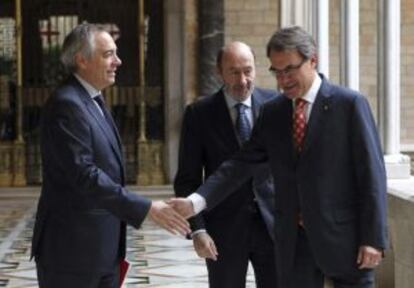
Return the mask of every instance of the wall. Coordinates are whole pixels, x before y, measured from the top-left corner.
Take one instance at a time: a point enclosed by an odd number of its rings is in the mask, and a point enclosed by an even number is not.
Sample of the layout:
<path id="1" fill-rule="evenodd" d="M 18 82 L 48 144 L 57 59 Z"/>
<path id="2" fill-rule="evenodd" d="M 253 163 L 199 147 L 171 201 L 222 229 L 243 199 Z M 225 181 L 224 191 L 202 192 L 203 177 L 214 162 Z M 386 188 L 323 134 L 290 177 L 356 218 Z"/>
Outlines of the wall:
<path id="1" fill-rule="evenodd" d="M 265 48 L 268 41 L 273 32 L 278 28 L 279 8 L 278 1 L 274 0 L 225 0 L 225 42 L 228 43 L 232 41 L 243 41 L 253 48 L 256 54 L 257 76 L 256 85 L 267 88 L 275 88 L 276 84 L 275 80 L 268 71 L 269 66 L 269 62 L 266 56 Z"/>

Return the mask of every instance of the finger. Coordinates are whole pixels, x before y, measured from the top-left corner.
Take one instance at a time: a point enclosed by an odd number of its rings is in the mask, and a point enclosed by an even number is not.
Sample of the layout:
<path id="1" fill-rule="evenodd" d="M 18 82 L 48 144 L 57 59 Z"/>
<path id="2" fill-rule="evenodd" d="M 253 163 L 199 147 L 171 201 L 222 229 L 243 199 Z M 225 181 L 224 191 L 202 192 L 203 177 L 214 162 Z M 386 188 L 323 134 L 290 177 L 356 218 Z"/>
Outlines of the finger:
<path id="1" fill-rule="evenodd" d="M 377 266 L 379 264 L 376 261 L 369 257 L 364 257 L 364 258 L 360 266 L 359 267 L 360 269 L 369 268 L 373 268 Z"/>
<path id="2" fill-rule="evenodd" d="M 361 261 L 359 267 L 361 269 L 366 268 L 370 268 L 370 256 L 363 248 L 361 251 Z"/>
<path id="3" fill-rule="evenodd" d="M 215 255 L 211 249 L 207 249 L 206 254 L 206 258 L 210 259 L 214 261 L 218 260 L 217 259 L 216 255 Z"/>
<path id="4" fill-rule="evenodd" d="M 181 235 L 185 236 L 190 233 L 191 233 L 191 230 L 188 225 L 190 225 L 186 222 L 184 223 L 178 222 L 174 222 L 171 224 Z"/>
<path id="5" fill-rule="evenodd" d="M 211 248 L 214 254 L 214 255 L 218 256 L 218 252 L 216 246 L 214 242 L 211 242 Z"/>
<path id="6" fill-rule="evenodd" d="M 170 232 L 175 235 L 181 234 L 181 235 L 185 236 L 186 234 L 191 232 L 191 230 L 189 227 L 189 223 L 184 219 L 178 216 L 177 218 L 173 215 L 169 215 L 165 213 L 161 214 L 154 218 L 154 219 L 158 224 Z"/>
<path id="7" fill-rule="evenodd" d="M 215 242 L 211 242 L 208 248 L 209 256 L 209 258 L 215 261 L 217 260 L 217 254 L 216 249 L 214 243 Z"/>
<path id="8" fill-rule="evenodd" d="M 163 226 L 170 232 L 175 235 L 179 235 L 186 236 L 187 234 L 191 232 L 191 231 L 188 227 L 184 226 L 180 226 L 180 225 L 172 221 L 166 220 L 168 221 L 162 222 L 164 223 Z"/>
<path id="9" fill-rule="evenodd" d="M 363 257 L 363 253 L 362 249 L 359 249 L 357 259 L 357 263 L 359 266 L 362 262 Z"/>
<path id="10" fill-rule="evenodd" d="M 187 220 L 177 213 L 174 212 L 170 217 L 169 220 L 170 224 L 175 226 L 181 230 L 185 231 L 185 233 L 190 233 L 191 231 L 189 222 Z"/>

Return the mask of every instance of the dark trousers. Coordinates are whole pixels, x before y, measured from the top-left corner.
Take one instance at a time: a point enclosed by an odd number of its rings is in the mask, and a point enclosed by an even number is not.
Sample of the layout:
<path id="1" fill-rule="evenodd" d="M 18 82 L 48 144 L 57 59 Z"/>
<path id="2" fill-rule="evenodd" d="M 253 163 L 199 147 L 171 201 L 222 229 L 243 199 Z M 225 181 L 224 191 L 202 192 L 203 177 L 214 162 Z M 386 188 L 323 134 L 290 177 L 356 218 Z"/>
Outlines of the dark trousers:
<path id="1" fill-rule="evenodd" d="M 299 228 L 298 232 L 298 236 L 296 244 L 294 270 L 294 274 L 290 288 L 323 288 L 324 284 L 324 278 L 327 277 L 331 279 L 335 288 L 374 288 L 374 275 L 372 270 L 368 270 L 358 273 L 358 275 L 338 276 L 325 275 L 317 265 L 309 245 L 305 230 L 303 228 Z"/>
<path id="2" fill-rule="evenodd" d="M 246 288 L 246 277 L 249 260 L 251 263 L 254 271 L 257 288 L 276 288 L 276 273 L 273 242 L 270 237 L 264 222 L 258 212 L 252 218 L 250 224 L 246 222 L 246 232 L 238 235 L 238 241 L 232 244 L 232 248 L 217 247 L 219 255 L 217 261 L 207 260 L 207 264 L 210 288 Z"/>
<path id="3" fill-rule="evenodd" d="M 105 273 L 90 273 L 92 272 L 79 273 L 62 271 L 58 271 L 46 268 L 39 263 L 36 264 L 39 288 L 108 288 L 119 288 L 119 274 L 117 266 L 113 272 Z"/>

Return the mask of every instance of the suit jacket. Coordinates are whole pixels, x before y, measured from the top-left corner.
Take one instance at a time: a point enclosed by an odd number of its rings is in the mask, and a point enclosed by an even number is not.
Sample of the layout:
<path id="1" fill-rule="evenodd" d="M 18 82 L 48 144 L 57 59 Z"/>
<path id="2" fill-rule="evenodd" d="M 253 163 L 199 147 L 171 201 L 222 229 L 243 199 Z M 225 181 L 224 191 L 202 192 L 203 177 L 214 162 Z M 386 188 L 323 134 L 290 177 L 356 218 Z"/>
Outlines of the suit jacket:
<path id="1" fill-rule="evenodd" d="M 303 151 L 300 156 L 294 152 L 292 136 L 292 101 L 286 97 L 280 97 L 264 105 L 262 112 L 256 125 L 251 139 L 235 157 L 222 165 L 197 192 L 206 198 L 207 207 L 213 207 L 235 187 L 252 174 L 256 163 L 268 161 L 277 186 L 275 208 L 275 230 L 276 262 L 280 287 L 286 287 L 292 275 L 295 245 L 298 226 L 298 212 L 302 214 L 309 243 L 316 261 L 323 271 L 332 275 L 346 275 L 350 272 L 354 273 L 357 269 L 356 262 L 357 253 L 359 245 L 368 245 L 379 248 L 387 247 L 386 214 L 386 179 L 383 157 L 374 121 L 367 100 L 357 92 L 330 83 L 322 76 L 322 84 L 315 101 L 308 124 Z"/>
<path id="2" fill-rule="evenodd" d="M 75 77 L 71 76 L 67 81 L 50 96 L 44 107 L 41 128 L 41 147 L 43 179 L 32 243 L 32 255 L 39 262 L 50 270 L 59 270 L 87 272 L 111 271 L 125 254 L 126 222 L 138 228 L 144 219 L 150 207 L 150 201 L 140 196 L 127 192 L 124 187 L 125 177 L 120 139 L 114 124 L 106 121 L 88 93 Z"/>
<path id="3" fill-rule="evenodd" d="M 188 106 L 185 112 L 181 135 L 178 171 L 175 180 L 174 187 L 177 196 L 186 196 L 192 193 L 203 183 L 205 179 L 216 170 L 222 162 L 230 158 L 240 147 L 223 92 L 221 90 L 213 95 L 204 98 Z M 256 173 L 247 179 L 237 192 L 221 202 L 218 206 L 204 214 L 190 220 L 193 230 L 206 229 L 217 243 L 236 245 L 226 241 L 229 230 L 233 236 L 241 234 L 236 230 L 244 228 L 249 217 L 248 211 L 252 204 L 254 195 L 261 213 L 271 236 L 273 238 L 274 209 L 273 205 L 274 199 L 273 182 L 267 163 L 258 165 Z M 259 110 L 263 103 L 275 97 L 277 92 L 255 88 L 252 94 L 252 106 L 254 119 L 259 114 Z"/>

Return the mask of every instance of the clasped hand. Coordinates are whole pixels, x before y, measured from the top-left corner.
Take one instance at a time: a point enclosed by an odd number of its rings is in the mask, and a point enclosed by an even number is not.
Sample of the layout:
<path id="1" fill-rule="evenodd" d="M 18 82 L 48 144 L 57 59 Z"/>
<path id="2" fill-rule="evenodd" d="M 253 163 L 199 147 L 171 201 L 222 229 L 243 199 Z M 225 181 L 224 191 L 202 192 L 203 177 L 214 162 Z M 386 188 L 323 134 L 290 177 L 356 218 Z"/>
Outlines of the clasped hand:
<path id="1" fill-rule="evenodd" d="M 149 211 L 149 215 L 153 221 L 171 233 L 176 235 L 180 234 L 184 236 L 191 232 L 190 226 L 188 222 L 183 215 L 179 215 L 182 214 L 173 209 L 173 206 L 164 201 L 152 201 L 151 207 Z"/>
<path id="2" fill-rule="evenodd" d="M 190 199 L 184 198 L 173 198 L 166 202 L 173 208 L 173 209 L 183 217 L 187 219 L 195 215 L 195 213 L 193 205 Z"/>

